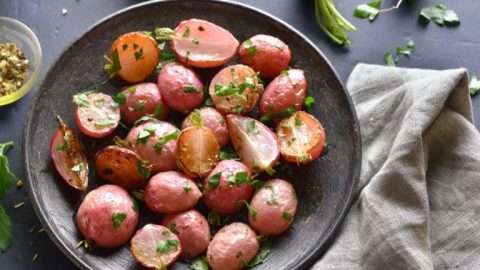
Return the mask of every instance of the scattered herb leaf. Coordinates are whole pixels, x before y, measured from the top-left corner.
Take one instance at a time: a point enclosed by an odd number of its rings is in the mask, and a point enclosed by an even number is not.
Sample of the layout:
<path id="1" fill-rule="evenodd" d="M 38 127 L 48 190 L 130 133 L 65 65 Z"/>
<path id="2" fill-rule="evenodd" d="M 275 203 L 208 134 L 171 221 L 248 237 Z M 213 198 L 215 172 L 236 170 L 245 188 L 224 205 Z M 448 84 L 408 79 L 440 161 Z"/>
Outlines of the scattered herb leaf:
<path id="1" fill-rule="evenodd" d="M 256 55 L 257 50 L 256 46 L 252 43 L 251 39 L 248 39 L 243 43 L 245 48 L 247 51 L 248 56 L 252 57 Z"/>
<path id="2" fill-rule="evenodd" d="M 480 80 L 474 75 L 473 75 L 469 83 L 469 91 L 471 96 L 473 96 L 477 94 L 480 90 Z"/>
<path id="3" fill-rule="evenodd" d="M 112 214 L 112 224 L 114 229 L 115 229 L 119 228 L 126 218 L 127 216 L 127 214 L 122 212 L 117 212 Z"/>
<path id="4" fill-rule="evenodd" d="M 198 257 L 192 260 L 191 265 L 190 263 L 190 268 L 193 270 L 209 270 L 209 267 L 206 258 L 203 256 L 199 257 Z"/>
<path id="5" fill-rule="evenodd" d="M 114 50 L 110 56 L 104 56 L 106 62 L 104 66 L 104 70 L 106 71 L 110 78 L 114 77 L 121 69 L 121 66 L 119 58 L 118 51 L 116 50 Z"/>
<path id="6" fill-rule="evenodd" d="M 176 251 L 178 248 L 179 242 L 178 240 L 174 240 L 169 239 L 165 240 L 162 240 L 157 243 L 156 252 L 159 253 L 163 253 L 161 254 L 167 253 L 172 251 Z"/>
<path id="7" fill-rule="evenodd" d="M 188 85 L 183 88 L 183 91 L 186 93 L 196 93 L 200 92 L 196 87 L 191 84 Z"/>
<path id="8" fill-rule="evenodd" d="M 214 189 L 218 186 L 220 182 L 220 178 L 222 174 L 221 172 L 215 174 L 208 179 L 208 186 L 210 189 Z"/>
<path id="9" fill-rule="evenodd" d="M 454 10 L 448 9 L 446 5 L 442 4 L 438 4 L 433 6 L 422 9 L 419 15 L 419 21 L 426 24 L 431 21 L 435 22 L 438 26 L 458 26 L 460 23 L 459 17 Z"/>

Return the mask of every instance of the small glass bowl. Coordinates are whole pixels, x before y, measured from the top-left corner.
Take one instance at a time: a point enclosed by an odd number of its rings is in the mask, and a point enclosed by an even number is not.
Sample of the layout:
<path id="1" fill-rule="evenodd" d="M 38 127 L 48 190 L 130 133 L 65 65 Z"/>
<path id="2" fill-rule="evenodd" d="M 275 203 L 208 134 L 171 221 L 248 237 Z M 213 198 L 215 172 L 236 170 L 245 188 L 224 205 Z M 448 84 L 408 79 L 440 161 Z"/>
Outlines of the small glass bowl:
<path id="1" fill-rule="evenodd" d="M 29 62 L 28 72 L 26 80 L 20 89 L 8 95 L 0 97 L 0 107 L 17 101 L 30 91 L 39 74 L 42 60 L 42 52 L 40 43 L 37 37 L 31 29 L 20 21 L 10 18 L 0 16 L 0 43 L 11 42 L 15 43 L 20 50 L 24 53 Z"/>

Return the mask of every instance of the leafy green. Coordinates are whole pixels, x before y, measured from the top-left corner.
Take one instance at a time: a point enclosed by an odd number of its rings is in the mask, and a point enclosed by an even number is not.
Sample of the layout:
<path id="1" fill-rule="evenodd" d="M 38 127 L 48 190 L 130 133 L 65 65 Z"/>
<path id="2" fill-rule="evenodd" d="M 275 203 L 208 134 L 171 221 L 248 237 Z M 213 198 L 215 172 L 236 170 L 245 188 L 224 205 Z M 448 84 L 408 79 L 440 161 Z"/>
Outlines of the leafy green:
<path id="1" fill-rule="evenodd" d="M 178 240 L 174 240 L 169 239 L 165 240 L 162 240 L 157 243 L 156 252 L 159 253 L 167 253 L 172 251 L 176 251 L 178 248 L 179 242 Z"/>
<path id="2" fill-rule="evenodd" d="M 122 92 L 121 92 L 117 93 L 117 94 L 113 96 L 113 99 L 117 104 L 122 105 L 126 102 L 126 97 L 124 93 Z"/>
<path id="3" fill-rule="evenodd" d="M 163 112 L 163 104 L 158 104 L 155 108 L 154 112 L 154 116 L 157 118 L 160 118 Z"/>
<path id="4" fill-rule="evenodd" d="M 240 171 L 236 173 L 231 175 L 228 177 L 228 181 L 229 185 L 234 186 L 239 186 L 246 183 L 249 183 L 250 179 L 247 172 L 243 171 Z"/>
<path id="5" fill-rule="evenodd" d="M 17 179 L 15 175 L 10 171 L 9 167 L 9 163 L 7 158 L 5 155 L 8 150 L 13 146 L 13 143 L 14 142 L 10 141 L 5 143 L 0 144 L 0 198 L 2 198 L 9 189 L 13 186 Z"/>
<path id="6" fill-rule="evenodd" d="M 347 34 L 347 31 L 351 32 L 356 31 L 356 27 L 346 20 L 341 13 L 337 10 L 333 1 L 331 0 L 315 0 L 315 12 L 316 20 L 319 26 L 327 35 L 332 41 L 336 43 L 345 47 L 349 47 L 350 43 L 351 43 Z"/>
<path id="7" fill-rule="evenodd" d="M 188 85 L 183 88 L 183 91 L 186 93 L 196 93 L 200 92 L 196 87 L 191 84 Z"/>
<path id="8" fill-rule="evenodd" d="M 208 179 L 208 187 L 212 189 L 214 189 L 218 186 L 220 182 L 221 172 L 219 172 L 212 176 Z"/>
<path id="9" fill-rule="evenodd" d="M 179 135 L 179 131 L 177 130 L 171 133 L 170 133 L 158 138 L 158 139 L 154 146 L 155 152 L 159 153 L 161 152 L 164 145 L 173 140 L 175 140 L 177 139 Z"/>
<path id="10" fill-rule="evenodd" d="M 473 96 L 477 94 L 480 90 L 480 81 L 474 74 L 471 78 L 469 85 L 469 91 L 471 96 Z"/>
<path id="11" fill-rule="evenodd" d="M 6 250 L 9 246 L 10 245 L 12 236 L 11 235 L 11 221 L 8 215 L 5 211 L 3 207 L 0 205 L 0 252 L 5 252 Z"/>
<path id="12" fill-rule="evenodd" d="M 257 50 L 256 46 L 252 43 L 251 39 L 247 39 L 243 44 L 243 45 L 247 51 L 248 56 L 252 57 L 256 55 Z"/>
<path id="13" fill-rule="evenodd" d="M 190 268 L 193 270 L 209 270 L 209 267 L 206 258 L 203 256 L 193 259 L 190 265 Z"/>
<path id="14" fill-rule="evenodd" d="M 242 202 L 244 203 L 247 208 L 249 216 L 254 220 L 256 219 L 257 213 L 256 209 L 253 208 L 247 201 L 243 200 Z"/>
<path id="15" fill-rule="evenodd" d="M 423 23 L 427 23 L 431 21 L 435 22 L 438 26 L 456 26 L 460 24 L 460 21 L 458 16 L 454 10 L 448 9 L 446 5 L 442 4 L 438 4 L 433 6 L 422 9 L 419 15 L 419 20 Z"/>
<path id="16" fill-rule="evenodd" d="M 159 27 L 154 29 L 154 38 L 158 41 L 162 42 L 163 41 L 168 41 L 175 37 L 175 31 L 170 28 L 166 27 Z"/>
<path id="17" fill-rule="evenodd" d="M 315 104 L 315 100 L 313 96 L 307 96 L 304 100 L 304 105 L 307 110 L 311 110 L 314 104 Z"/>
<path id="18" fill-rule="evenodd" d="M 115 229 L 119 228 L 126 218 L 127 216 L 127 214 L 122 212 L 117 212 L 112 214 L 112 220 L 113 228 L 115 228 Z"/>
<path id="19" fill-rule="evenodd" d="M 104 70 L 106 71 L 110 78 L 114 77 L 121 69 L 121 65 L 120 63 L 118 51 L 115 49 L 110 56 L 105 55 L 104 57 L 106 61 L 105 65 L 104 66 Z"/>
<path id="20" fill-rule="evenodd" d="M 195 110 L 190 114 L 189 118 L 193 126 L 197 127 L 201 127 L 203 125 L 202 121 L 201 112 L 197 109 L 198 110 Z"/>
<path id="21" fill-rule="evenodd" d="M 382 1 L 383 0 L 374 0 L 366 4 L 362 4 L 357 6 L 353 14 L 354 16 L 359 18 L 364 19 L 368 18 L 371 21 L 375 20 L 375 19 L 380 12 Z"/>
<path id="22" fill-rule="evenodd" d="M 252 261 L 251 261 L 245 266 L 249 269 L 264 263 L 266 260 L 266 259 L 271 252 L 270 241 L 266 240 L 261 243 L 260 251 L 259 249 L 259 251 Z"/>
<path id="23" fill-rule="evenodd" d="M 255 120 L 250 120 L 246 121 L 246 129 L 247 133 L 252 134 L 254 134 L 258 132 L 256 127 L 256 123 Z"/>
<path id="24" fill-rule="evenodd" d="M 394 57 L 392 53 L 388 52 L 387 51 L 384 55 L 384 61 L 386 65 L 391 66 L 396 66 L 396 65 L 400 59 L 400 55 L 401 56 L 409 57 L 415 50 L 416 46 L 414 41 L 413 40 L 409 40 L 405 46 L 406 47 L 397 47 L 395 52 L 395 56 Z"/>
<path id="25" fill-rule="evenodd" d="M 237 154 L 233 148 L 231 147 L 224 147 L 220 152 L 219 156 L 220 160 L 238 160 L 239 158 Z"/>

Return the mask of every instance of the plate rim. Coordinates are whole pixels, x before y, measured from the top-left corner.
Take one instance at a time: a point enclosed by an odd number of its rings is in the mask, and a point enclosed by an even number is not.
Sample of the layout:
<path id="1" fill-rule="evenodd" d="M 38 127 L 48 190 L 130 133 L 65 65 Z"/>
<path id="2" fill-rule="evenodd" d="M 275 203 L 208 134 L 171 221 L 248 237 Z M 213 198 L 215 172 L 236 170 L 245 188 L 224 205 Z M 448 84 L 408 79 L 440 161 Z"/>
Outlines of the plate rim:
<path id="1" fill-rule="evenodd" d="M 305 269 L 312 266 L 316 261 L 320 259 L 325 252 L 332 243 L 353 202 L 353 191 L 356 184 L 359 180 L 362 161 L 362 148 L 360 127 L 356 110 L 351 97 L 336 70 L 330 61 L 320 49 L 307 37 L 295 28 L 283 20 L 267 12 L 248 4 L 237 2 L 230 0 L 194 0 L 196 1 L 209 2 L 225 4 L 249 10 L 266 17 L 278 23 L 301 38 L 321 56 L 332 72 L 346 98 L 347 103 L 352 115 L 353 125 L 354 155 L 352 159 L 353 162 L 350 169 L 352 172 L 351 184 L 347 192 L 345 202 L 341 209 L 340 214 L 335 221 L 328 228 L 325 232 L 326 236 L 322 242 L 310 252 L 305 255 L 294 265 L 292 269 Z M 46 211 L 39 203 L 39 199 L 32 187 L 31 180 L 33 179 L 30 167 L 30 155 L 27 149 L 31 133 L 30 129 L 35 108 L 42 93 L 43 85 L 46 79 L 50 76 L 53 71 L 52 67 L 58 64 L 64 54 L 90 32 L 104 23 L 123 13 L 145 6 L 168 2 L 179 2 L 182 0 L 151 0 L 128 6 L 116 11 L 106 16 L 92 24 L 84 31 L 73 39 L 60 53 L 56 58 L 48 67 L 47 73 L 43 76 L 39 82 L 38 87 L 29 105 L 27 116 L 27 120 L 24 125 L 23 144 L 23 154 L 25 162 L 25 167 L 27 179 L 27 187 L 29 196 L 32 201 L 32 205 L 39 220 L 50 238 L 57 248 L 77 267 L 81 269 L 93 270 L 80 256 L 71 251 L 61 239 L 59 233 L 52 230 Z"/>

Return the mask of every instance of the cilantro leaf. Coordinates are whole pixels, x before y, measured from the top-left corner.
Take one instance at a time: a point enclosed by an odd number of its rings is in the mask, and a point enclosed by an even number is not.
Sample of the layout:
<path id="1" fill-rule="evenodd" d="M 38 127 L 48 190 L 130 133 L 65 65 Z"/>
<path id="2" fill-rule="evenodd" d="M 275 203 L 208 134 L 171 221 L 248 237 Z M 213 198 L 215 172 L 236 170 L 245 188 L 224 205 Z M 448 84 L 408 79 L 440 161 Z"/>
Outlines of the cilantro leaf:
<path id="1" fill-rule="evenodd" d="M 177 130 L 173 132 L 165 135 L 159 138 L 158 139 L 154 146 L 155 152 L 160 153 L 164 145 L 173 140 L 175 140 L 177 139 L 179 135 L 179 131 Z"/>
<path id="2" fill-rule="evenodd" d="M 305 96 L 304 102 L 304 106 L 305 106 L 307 110 L 311 110 L 314 104 L 315 104 L 315 100 L 313 96 L 307 96 L 306 98 Z"/>
<path id="3" fill-rule="evenodd" d="M 374 0 L 374 1 L 367 3 L 369 4 L 364 4 L 358 5 L 354 11 L 353 15 L 358 18 L 364 19 L 368 18 L 371 21 L 375 20 L 375 19 L 380 12 L 381 4 L 382 0 Z"/>
<path id="4" fill-rule="evenodd" d="M 239 158 L 237 154 L 233 148 L 229 147 L 225 147 L 225 148 L 221 150 L 219 156 L 220 160 L 238 160 Z"/>
<path id="5" fill-rule="evenodd" d="M 252 261 L 251 261 L 245 266 L 249 269 L 264 263 L 266 260 L 266 259 L 271 252 L 270 242 L 268 241 L 264 241 L 261 246 L 259 251 Z"/>
<path id="6" fill-rule="evenodd" d="M 9 167 L 9 163 L 7 158 L 5 155 L 8 150 L 13 146 L 13 142 L 11 141 L 1 144 L 0 145 L 0 198 L 2 198 L 5 194 L 13 185 L 16 181 L 16 176 L 10 171 Z"/>
<path id="7" fill-rule="evenodd" d="M 218 186 L 220 182 L 220 178 L 222 173 L 220 172 L 212 176 L 208 179 L 208 187 L 212 189 L 214 189 Z"/>
<path id="8" fill-rule="evenodd" d="M 394 58 L 393 59 L 393 55 L 389 52 L 386 52 L 384 55 L 384 63 L 389 66 L 396 66 L 396 62 Z"/>
<path id="9" fill-rule="evenodd" d="M 121 69 L 121 65 L 120 63 L 118 51 L 115 49 L 110 56 L 104 56 L 106 62 L 104 66 L 104 70 L 106 71 L 110 78 L 113 78 Z"/>
<path id="10" fill-rule="evenodd" d="M 172 251 L 176 251 L 178 248 L 179 242 L 178 240 L 174 240 L 169 239 L 165 240 L 162 240 L 157 243 L 156 252 L 159 253 L 167 253 Z"/>

